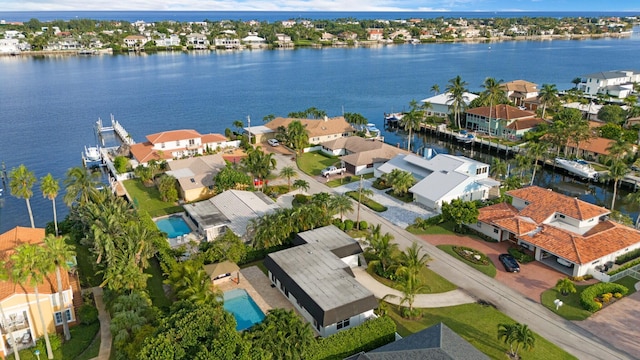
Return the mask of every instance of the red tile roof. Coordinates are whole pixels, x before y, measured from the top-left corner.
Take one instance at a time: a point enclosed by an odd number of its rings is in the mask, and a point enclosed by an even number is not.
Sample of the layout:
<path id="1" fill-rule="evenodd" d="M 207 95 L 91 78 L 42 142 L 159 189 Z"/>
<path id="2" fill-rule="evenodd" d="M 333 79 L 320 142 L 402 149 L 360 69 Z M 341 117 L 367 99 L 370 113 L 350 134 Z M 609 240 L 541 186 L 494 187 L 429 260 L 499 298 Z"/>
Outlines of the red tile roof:
<path id="1" fill-rule="evenodd" d="M 531 129 L 536 127 L 537 126 L 542 123 L 546 123 L 546 121 L 540 118 L 529 118 L 525 119 L 517 119 L 505 127 L 508 129 L 517 130 L 515 131 L 522 130 Z"/>
<path id="2" fill-rule="evenodd" d="M 512 120 L 526 118 L 533 118 L 535 115 L 535 113 L 530 111 L 522 110 L 512 106 L 504 104 L 501 104 L 494 106 L 494 107 L 490 115 L 490 107 L 480 107 L 468 109 L 466 113 L 484 117 L 489 117 L 501 119 Z"/>
<path id="3" fill-rule="evenodd" d="M 146 136 L 150 143 L 154 144 L 173 141 L 184 140 L 196 138 L 200 138 L 203 136 L 196 131 L 191 129 L 185 129 L 179 130 L 166 131 L 154 134 L 148 135 Z"/>
<path id="4" fill-rule="evenodd" d="M 515 198 L 522 199 L 530 204 L 520 211 L 519 215 L 529 217 L 538 223 L 542 223 L 556 212 L 582 221 L 588 219 L 609 214 L 609 210 L 603 207 L 597 206 L 584 201 L 555 192 L 549 189 L 534 186 L 524 188 L 510 191 L 506 193 Z"/>
<path id="5" fill-rule="evenodd" d="M 203 144 L 224 142 L 228 139 L 226 137 L 220 134 L 211 133 L 209 134 L 205 134 L 201 136 L 201 139 Z"/>
<path id="6" fill-rule="evenodd" d="M 171 151 L 164 151 L 162 159 L 155 150 L 154 152 L 153 145 L 149 142 L 145 142 L 143 143 L 138 143 L 131 145 L 130 150 L 135 159 L 140 163 L 145 163 L 153 159 L 156 160 L 171 160 L 173 157 Z"/>

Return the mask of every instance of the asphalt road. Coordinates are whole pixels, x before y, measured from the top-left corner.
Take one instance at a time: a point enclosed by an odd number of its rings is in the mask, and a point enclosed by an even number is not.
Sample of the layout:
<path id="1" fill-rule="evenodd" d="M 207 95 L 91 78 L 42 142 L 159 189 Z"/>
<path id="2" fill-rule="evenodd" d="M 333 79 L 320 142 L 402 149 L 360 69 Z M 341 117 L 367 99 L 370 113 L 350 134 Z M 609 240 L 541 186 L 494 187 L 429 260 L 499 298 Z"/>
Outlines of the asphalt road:
<path id="1" fill-rule="evenodd" d="M 636 359 L 636 357 L 616 349 L 613 345 L 599 338 L 595 335 L 565 319 L 555 315 L 540 304 L 533 301 L 503 284 L 456 260 L 436 247 L 422 240 L 403 229 L 396 226 L 368 208 L 361 206 L 360 213 L 360 219 L 366 221 L 370 224 L 381 224 L 383 233 L 391 233 L 401 249 L 409 247 L 414 241 L 422 245 L 424 250 L 431 256 L 432 260 L 429 264 L 430 269 L 444 277 L 472 296 L 494 304 L 498 309 L 518 322 L 526 324 L 539 335 L 580 359 Z M 334 193 L 332 189 L 298 170 L 298 178 L 308 181 L 310 188 L 307 193 L 329 192 Z M 291 156 L 277 155 L 278 170 L 287 165 L 295 165 L 291 160 Z M 487 329 L 487 336 L 495 336 L 496 329 Z M 356 218 L 356 213 L 347 215 L 352 219 Z"/>

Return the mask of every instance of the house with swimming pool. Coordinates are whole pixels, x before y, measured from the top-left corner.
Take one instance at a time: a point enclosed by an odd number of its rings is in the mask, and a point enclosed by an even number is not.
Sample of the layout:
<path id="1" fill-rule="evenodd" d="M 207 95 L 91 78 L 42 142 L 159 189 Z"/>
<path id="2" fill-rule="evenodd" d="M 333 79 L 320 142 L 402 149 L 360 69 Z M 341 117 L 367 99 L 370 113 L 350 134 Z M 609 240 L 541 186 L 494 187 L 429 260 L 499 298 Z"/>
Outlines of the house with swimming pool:
<path id="1" fill-rule="evenodd" d="M 321 337 L 325 337 L 356 326 L 375 316 L 373 310 L 379 305 L 373 294 L 356 280 L 352 268 L 358 267 L 362 249 L 357 241 L 333 225 L 320 228 L 299 233 L 293 241 L 294 247 L 270 254 L 265 258 L 264 263 L 273 287 L 278 288 Z"/>
<path id="2" fill-rule="evenodd" d="M 527 249 L 532 252 L 537 260 L 570 276 L 581 276 L 589 274 L 605 282 L 609 279 L 603 274 L 613 266 L 616 257 L 640 248 L 640 231 L 628 226 L 609 220 L 610 210 L 587 202 L 536 186 L 509 191 L 507 195 L 512 197 L 512 204 L 501 203 L 479 209 L 478 223 L 466 226 L 498 241 L 508 241 Z"/>

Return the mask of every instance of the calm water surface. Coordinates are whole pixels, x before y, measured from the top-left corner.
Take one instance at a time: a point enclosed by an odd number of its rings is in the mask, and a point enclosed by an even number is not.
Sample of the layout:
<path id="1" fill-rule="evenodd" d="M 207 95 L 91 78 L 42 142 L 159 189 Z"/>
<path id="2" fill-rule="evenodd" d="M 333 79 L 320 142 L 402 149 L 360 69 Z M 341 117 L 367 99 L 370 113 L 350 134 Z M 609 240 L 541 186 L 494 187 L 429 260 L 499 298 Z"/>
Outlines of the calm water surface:
<path id="1" fill-rule="evenodd" d="M 571 40 L 477 44 L 445 44 L 384 46 L 372 48 L 275 50 L 269 51 L 163 53 L 150 55 L 129 55 L 82 57 L 0 57 L 0 158 L 9 169 L 23 163 L 40 178 L 49 172 L 61 179 L 68 168 L 80 165 L 83 146 L 95 143 L 92 127 L 98 117 L 108 120 L 113 113 L 138 142 L 145 140 L 145 135 L 169 129 L 191 128 L 203 133 L 224 131 L 235 120 L 252 119 L 252 125 L 259 124 L 265 115 L 285 116 L 290 112 L 313 107 L 324 110 L 331 116 L 341 115 L 343 111 L 360 113 L 382 128 L 382 113 L 406 109 L 412 99 L 418 100 L 434 95 L 428 90 L 436 83 L 444 90 L 449 79 L 460 75 L 472 91 L 480 91 L 482 82 L 489 76 L 506 81 L 523 79 L 540 84 L 553 83 L 560 89 L 570 88 L 572 78 L 594 72 L 618 69 L 638 69 L 640 54 L 640 29 L 636 28 L 633 37 L 624 39 Z M 9 196 L 8 189 L 0 200 L 0 232 L 18 225 L 29 226 L 25 202 Z M 31 201 L 37 226 L 43 226 L 52 219 L 51 203 L 43 198 L 37 186 Z M 386 133 L 385 139 L 394 144 L 404 141 L 400 134 Z M 62 218 L 67 212 L 59 196 L 58 214 Z M 635 214 L 635 209 L 626 209 L 630 213 Z"/>

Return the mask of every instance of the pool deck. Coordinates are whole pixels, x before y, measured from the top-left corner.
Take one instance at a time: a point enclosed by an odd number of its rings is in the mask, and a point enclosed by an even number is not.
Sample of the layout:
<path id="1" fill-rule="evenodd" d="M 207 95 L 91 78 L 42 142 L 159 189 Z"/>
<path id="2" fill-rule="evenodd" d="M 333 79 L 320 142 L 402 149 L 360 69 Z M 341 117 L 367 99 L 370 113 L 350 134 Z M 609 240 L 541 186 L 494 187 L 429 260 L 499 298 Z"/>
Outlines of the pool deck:
<path id="1" fill-rule="evenodd" d="M 240 270 L 240 279 L 239 284 L 236 284 L 236 274 L 233 274 L 231 277 L 222 279 L 216 282 L 216 285 L 222 292 L 234 289 L 245 289 L 262 311 L 266 314 L 270 309 L 279 308 L 290 310 L 295 310 L 293 306 L 279 290 L 271 287 L 271 283 L 266 275 L 256 266 L 251 267 Z"/>

